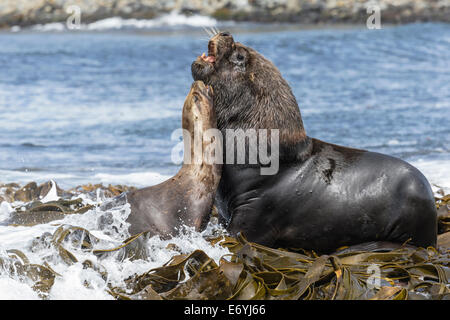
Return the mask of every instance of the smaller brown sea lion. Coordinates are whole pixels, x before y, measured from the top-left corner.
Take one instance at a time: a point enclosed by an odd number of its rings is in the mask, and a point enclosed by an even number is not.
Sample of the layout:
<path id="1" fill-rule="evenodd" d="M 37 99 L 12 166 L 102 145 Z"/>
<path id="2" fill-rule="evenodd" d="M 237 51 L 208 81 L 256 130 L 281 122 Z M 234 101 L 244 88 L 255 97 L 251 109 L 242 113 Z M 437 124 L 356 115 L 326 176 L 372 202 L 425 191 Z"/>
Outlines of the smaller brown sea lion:
<path id="1" fill-rule="evenodd" d="M 207 130 L 216 128 L 217 122 L 212 99 L 212 88 L 206 85 L 201 81 L 196 81 L 192 85 L 184 104 L 182 118 L 182 128 L 190 134 L 190 142 L 187 135 L 183 136 L 185 160 L 179 172 L 173 177 L 157 185 L 137 190 L 124 194 L 131 207 L 131 212 L 127 220 L 130 224 L 129 231 L 131 235 L 150 230 L 149 234 L 165 237 L 176 235 L 183 225 L 193 227 L 198 231 L 203 230 L 206 226 L 213 204 L 217 187 L 220 180 L 222 166 L 207 160 L 214 157 L 215 148 L 209 148 L 213 142 L 221 149 L 221 141 L 204 138 Z M 203 151 L 197 161 L 192 161 L 188 164 L 186 154 L 191 154 L 190 159 L 196 159 L 195 151 L 194 134 L 202 136 L 201 141 Z"/>

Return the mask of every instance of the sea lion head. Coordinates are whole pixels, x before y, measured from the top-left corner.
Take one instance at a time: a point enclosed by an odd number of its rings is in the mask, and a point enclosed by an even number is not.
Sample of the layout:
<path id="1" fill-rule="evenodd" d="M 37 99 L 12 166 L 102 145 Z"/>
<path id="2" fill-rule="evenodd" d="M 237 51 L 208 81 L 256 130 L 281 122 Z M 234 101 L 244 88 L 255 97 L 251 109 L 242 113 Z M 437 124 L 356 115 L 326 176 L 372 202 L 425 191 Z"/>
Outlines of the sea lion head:
<path id="1" fill-rule="evenodd" d="M 191 86 L 191 88 L 184 102 L 182 120 L 182 127 L 193 134 L 195 130 L 199 130 L 203 132 L 211 128 L 217 128 L 217 123 L 215 111 L 213 107 L 213 91 L 212 87 L 207 85 L 202 81 L 195 81 Z"/>
<path id="2" fill-rule="evenodd" d="M 252 48 L 235 41 L 229 32 L 222 32 L 213 36 L 208 43 L 208 55 L 204 54 L 198 57 L 192 64 L 191 69 L 194 80 L 200 80 L 214 88 L 214 105 L 217 115 L 217 125 L 220 130 L 229 129 L 279 129 L 280 154 L 283 158 L 283 149 L 287 155 L 293 154 L 298 144 L 305 141 L 306 136 L 297 102 L 289 85 L 274 64 Z"/>
<path id="3" fill-rule="evenodd" d="M 199 80 L 206 81 L 207 83 L 212 81 L 215 73 L 220 70 L 222 73 L 225 69 L 232 73 L 234 65 L 229 59 L 232 54 L 235 53 L 234 59 L 237 64 L 240 61 L 241 66 L 245 64 L 243 57 L 248 55 L 243 47 L 242 50 L 236 50 L 236 44 L 231 34 L 227 32 L 223 32 L 212 37 L 208 43 L 208 56 L 204 53 L 200 56 L 197 59 L 192 65 L 192 72 L 194 80 Z M 241 51 L 242 56 L 238 56 L 238 51 Z"/>
<path id="4" fill-rule="evenodd" d="M 251 67 L 251 53 L 249 48 L 239 43 L 235 42 L 231 34 L 227 32 L 222 32 L 212 37 L 208 43 L 208 56 L 204 53 L 200 56 L 194 62 L 191 67 L 194 80 L 199 80 L 203 81 L 207 84 L 216 85 L 218 81 L 226 79 L 230 80 L 240 80 L 241 84 L 247 80 L 251 80 L 244 76 Z"/>

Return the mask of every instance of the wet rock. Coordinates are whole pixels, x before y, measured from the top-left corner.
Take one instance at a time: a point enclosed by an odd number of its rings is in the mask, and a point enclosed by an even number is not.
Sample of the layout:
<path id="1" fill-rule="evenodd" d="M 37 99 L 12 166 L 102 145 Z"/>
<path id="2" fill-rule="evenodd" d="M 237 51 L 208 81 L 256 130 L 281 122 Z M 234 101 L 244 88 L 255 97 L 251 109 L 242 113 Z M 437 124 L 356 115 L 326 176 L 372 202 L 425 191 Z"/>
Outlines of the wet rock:
<path id="1" fill-rule="evenodd" d="M 38 187 L 39 193 L 39 198 L 41 199 L 45 197 L 50 191 L 52 189 L 53 185 L 51 181 L 50 181 L 43 184 Z"/>
<path id="2" fill-rule="evenodd" d="M 5 185 L 0 185 L 0 197 L 4 200 L 0 200 L 0 204 L 3 201 L 9 202 L 10 203 L 14 201 L 14 195 L 17 190 L 20 189 L 20 186 L 16 184 L 7 184 Z"/>
<path id="3" fill-rule="evenodd" d="M 53 181 L 48 181 L 38 186 L 35 182 L 31 182 L 26 185 L 15 192 L 13 197 L 14 201 L 31 202 L 29 201 L 39 200 L 43 199 L 49 193 L 53 186 Z M 71 195 L 63 190 L 55 183 L 57 191 L 57 195 L 60 196 L 66 195 L 69 196 Z M 18 184 L 10 184 L 9 190 L 13 190 L 13 188 Z"/>
<path id="4" fill-rule="evenodd" d="M 437 243 L 438 248 L 450 250 L 450 232 L 446 232 L 448 233 L 441 234 L 438 236 Z"/>
<path id="5" fill-rule="evenodd" d="M 1 187 L 12 188 L 16 188 L 16 189 L 20 188 L 20 185 L 16 183 L 7 183 L 9 184 L 0 185 L 0 189 Z"/>
<path id="6" fill-rule="evenodd" d="M 57 220 L 62 220 L 67 214 L 83 214 L 94 207 L 91 205 L 84 205 L 81 199 L 67 200 L 59 199 L 61 200 L 44 203 L 37 201 L 30 202 L 22 206 L 16 207 L 14 212 L 11 213 L 9 219 L 1 223 L 6 225 L 21 226 L 33 226 L 37 224 L 42 224 Z"/>
<path id="7" fill-rule="evenodd" d="M 118 196 L 123 193 L 129 191 L 136 190 L 136 188 L 127 186 L 119 185 L 110 185 L 106 187 L 101 184 L 97 184 L 93 185 L 88 183 L 87 185 L 83 185 L 67 191 L 68 193 L 75 194 L 87 193 L 94 197 L 107 198 L 112 198 Z"/>
<path id="8" fill-rule="evenodd" d="M 51 190 L 53 186 L 53 185 L 52 181 L 47 181 L 49 182 L 44 183 L 39 186 L 38 185 L 39 199 L 42 199 L 46 197 Z M 57 195 L 60 196 L 63 194 L 63 190 L 59 188 L 55 181 L 55 183 L 57 191 Z"/>
<path id="9" fill-rule="evenodd" d="M 34 182 L 30 182 L 22 188 L 15 192 L 14 196 L 14 200 L 16 201 L 29 202 L 35 199 L 39 196 L 39 192 L 37 184 Z"/>

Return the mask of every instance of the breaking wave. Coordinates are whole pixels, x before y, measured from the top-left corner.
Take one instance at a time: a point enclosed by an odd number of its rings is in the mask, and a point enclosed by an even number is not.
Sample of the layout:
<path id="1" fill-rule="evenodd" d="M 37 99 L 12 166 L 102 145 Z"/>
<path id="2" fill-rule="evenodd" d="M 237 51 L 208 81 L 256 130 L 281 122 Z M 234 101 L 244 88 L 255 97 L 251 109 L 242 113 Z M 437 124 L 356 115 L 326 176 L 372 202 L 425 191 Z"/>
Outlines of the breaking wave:
<path id="1" fill-rule="evenodd" d="M 77 29 L 84 31 L 100 31 L 113 30 L 136 29 L 174 28 L 185 27 L 199 28 L 200 27 L 211 27 L 217 25 L 217 20 L 211 17 L 199 15 L 194 15 L 188 16 L 174 12 L 168 14 L 154 19 L 126 19 L 119 17 L 113 17 L 99 20 L 91 23 L 85 24 L 82 23 Z M 55 22 L 57 23 L 40 24 L 32 26 L 30 29 L 34 31 L 45 32 L 61 32 L 69 29 L 65 22 Z M 13 26 L 10 30 L 13 32 L 18 32 L 22 30 L 19 26 Z"/>

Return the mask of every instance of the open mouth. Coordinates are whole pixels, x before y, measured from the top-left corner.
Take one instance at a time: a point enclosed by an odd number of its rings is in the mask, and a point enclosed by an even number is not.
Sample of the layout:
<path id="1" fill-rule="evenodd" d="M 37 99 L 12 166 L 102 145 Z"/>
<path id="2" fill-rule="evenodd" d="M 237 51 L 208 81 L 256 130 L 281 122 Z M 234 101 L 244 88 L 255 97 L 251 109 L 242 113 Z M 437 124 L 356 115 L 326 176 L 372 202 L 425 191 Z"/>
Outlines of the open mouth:
<path id="1" fill-rule="evenodd" d="M 208 62 L 212 64 L 214 63 L 216 59 L 215 60 L 215 56 L 211 55 L 206 56 L 206 55 L 204 52 L 201 57 L 203 60 L 204 61 Z"/>
<path id="2" fill-rule="evenodd" d="M 208 54 L 207 56 L 204 52 L 201 57 L 202 58 L 204 62 L 205 61 L 212 64 L 216 61 L 215 48 L 215 46 L 213 42 L 211 40 L 208 45 Z"/>

